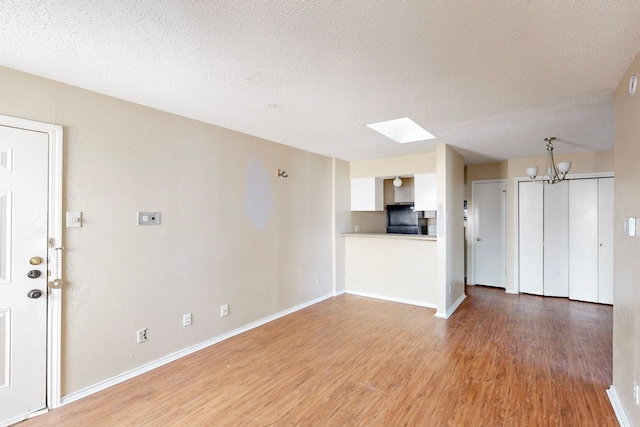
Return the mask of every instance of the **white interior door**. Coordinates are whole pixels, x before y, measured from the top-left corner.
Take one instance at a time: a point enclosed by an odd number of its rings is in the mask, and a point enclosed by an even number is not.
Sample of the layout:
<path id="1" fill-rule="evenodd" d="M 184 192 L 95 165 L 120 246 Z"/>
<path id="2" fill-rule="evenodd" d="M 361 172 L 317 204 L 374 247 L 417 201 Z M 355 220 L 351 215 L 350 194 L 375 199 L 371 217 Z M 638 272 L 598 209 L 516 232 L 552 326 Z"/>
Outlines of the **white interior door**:
<path id="1" fill-rule="evenodd" d="M 474 280 L 476 284 L 505 288 L 506 276 L 505 253 L 505 224 L 506 190 L 504 182 L 473 182 L 472 189 L 472 199 L 474 215 L 474 248 Z"/>
<path id="2" fill-rule="evenodd" d="M 544 194 L 543 237 L 544 244 L 543 249 L 544 253 L 543 270 L 543 295 L 547 296 L 564 297 L 569 297 L 569 194 L 569 184 L 566 180 L 552 185 L 542 185 Z"/>
<path id="3" fill-rule="evenodd" d="M 520 292 L 539 295 L 543 295 L 544 290 L 543 281 L 544 266 L 543 233 L 544 229 L 543 212 L 543 190 L 544 186 L 533 182 L 520 182 L 518 194 L 518 219 L 519 287 Z"/>
<path id="4" fill-rule="evenodd" d="M 47 273 L 48 134 L 0 126 L 0 424 L 17 421 L 46 407 L 46 353 Z"/>
<path id="5" fill-rule="evenodd" d="M 598 184 L 598 232 L 599 236 L 598 275 L 598 302 L 606 304 L 613 304 L 613 239 L 614 229 L 613 208 L 614 178 L 600 178 Z"/>
<path id="6" fill-rule="evenodd" d="M 570 291 L 569 298 L 577 300 L 591 302 L 598 302 L 598 179 L 593 179 L 569 180 L 569 211 L 571 220 L 569 224 L 569 263 Z"/>

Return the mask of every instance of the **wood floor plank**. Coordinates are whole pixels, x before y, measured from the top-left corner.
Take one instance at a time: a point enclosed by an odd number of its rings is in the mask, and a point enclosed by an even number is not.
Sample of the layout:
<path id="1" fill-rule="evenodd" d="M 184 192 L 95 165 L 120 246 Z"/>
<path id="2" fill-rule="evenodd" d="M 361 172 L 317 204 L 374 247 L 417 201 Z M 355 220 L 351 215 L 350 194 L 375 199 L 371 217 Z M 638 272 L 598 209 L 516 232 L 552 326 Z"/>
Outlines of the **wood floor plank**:
<path id="1" fill-rule="evenodd" d="M 618 426 L 605 392 L 612 380 L 612 310 L 610 306 L 524 295 L 508 295 L 496 288 L 468 287 L 468 298 L 449 320 L 435 318 L 433 310 L 350 295 L 333 298 L 217 344 L 145 374 L 31 420 L 20 422 L 19 427 L 73 426 L 493 426 Z"/>

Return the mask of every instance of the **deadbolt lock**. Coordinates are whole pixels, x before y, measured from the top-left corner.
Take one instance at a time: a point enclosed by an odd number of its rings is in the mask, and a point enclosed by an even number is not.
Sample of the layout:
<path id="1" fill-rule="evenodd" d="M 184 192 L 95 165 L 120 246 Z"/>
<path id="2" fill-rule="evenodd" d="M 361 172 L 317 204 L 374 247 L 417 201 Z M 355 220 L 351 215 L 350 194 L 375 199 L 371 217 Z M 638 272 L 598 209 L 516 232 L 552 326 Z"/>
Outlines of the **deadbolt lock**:
<path id="1" fill-rule="evenodd" d="M 29 263 L 32 265 L 38 265 L 42 263 L 42 258 L 40 257 L 32 257 L 31 259 L 30 257 Z"/>
<path id="2" fill-rule="evenodd" d="M 34 289 L 30 291 L 29 291 L 27 295 L 28 297 L 32 299 L 36 299 L 42 296 L 42 291 L 38 289 Z"/>
<path id="3" fill-rule="evenodd" d="M 36 279 L 40 277 L 42 273 L 40 271 L 36 270 L 32 270 L 27 273 L 27 277 L 31 279 Z"/>

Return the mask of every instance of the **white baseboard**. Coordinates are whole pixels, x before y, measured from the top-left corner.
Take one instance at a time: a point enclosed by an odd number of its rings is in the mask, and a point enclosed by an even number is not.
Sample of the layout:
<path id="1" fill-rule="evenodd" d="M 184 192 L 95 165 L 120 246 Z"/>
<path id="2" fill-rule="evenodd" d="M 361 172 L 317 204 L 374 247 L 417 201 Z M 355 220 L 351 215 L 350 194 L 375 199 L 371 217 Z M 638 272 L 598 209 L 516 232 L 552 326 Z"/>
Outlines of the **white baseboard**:
<path id="1" fill-rule="evenodd" d="M 346 290 L 346 293 L 349 294 L 371 298 L 400 303 L 406 304 L 435 309 L 438 307 L 434 304 L 427 303 L 399 298 L 396 298 L 356 291 Z"/>
<path id="2" fill-rule="evenodd" d="M 505 293 L 510 294 L 518 294 L 520 293 L 516 290 L 512 289 L 505 289 Z"/>
<path id="3" fill-rule="evenodd" d="M 346 289 L 344 289 L 340 291 L 336 291 L 334 296 L 337 296 L 347 293 Z"/>
<path id="4" fill-rule="evenodd" d="M 46 413 L 49 412 L 49 408 L 45 408 L 25 415 L 21 415 L 17 417 L 7 420 L 0 422 L 0 427 L 7 427 L 18 423 L 25 420 L 33 418 Z"/>
<path id="5" fill-rule="evenodd" d="M 458 299 L 446 312 L 447 313 L 437 312 L 434 316 L 436 317 L 448 319 L 455 311 L 466 298 L 466 294 L 463 293 Z"/>
<path id="6" fill-rule="evenodd" d="M 61 402 L 61 406 L 68 404 L 133 378 L 205 348 L 270 322 L 287 315 L 318 303 L 334 296 L 331 293 L 318 298 L 266 317 L 211 339 L 168 355 L 162 358 L 93 385 L 78 391 L 69 394 L 62 397 Z"/>
<path id="7" fill-rule="evenodd" d="M 613 385 L 606 391 L 609 398 L 615 413 L 618 421 L 621 427 L 632 427 L 624 411 L 621 403 L 618 398 L 616 391 Z"/>

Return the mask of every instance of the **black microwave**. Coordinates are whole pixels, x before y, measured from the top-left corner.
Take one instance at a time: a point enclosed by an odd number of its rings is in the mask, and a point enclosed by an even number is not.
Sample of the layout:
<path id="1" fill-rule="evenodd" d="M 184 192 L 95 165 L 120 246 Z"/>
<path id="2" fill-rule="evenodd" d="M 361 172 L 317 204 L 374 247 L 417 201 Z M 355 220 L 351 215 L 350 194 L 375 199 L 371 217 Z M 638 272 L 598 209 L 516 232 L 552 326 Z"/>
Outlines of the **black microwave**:
<path id="1" fill-rule="evenodd" d="M 403 204 L 401 205 L 387 205 L 387 233 L 404 234 L 420 234 L 420 228 L 418 222 L 418 214 L 414 209 L 414 204 Z"/>

